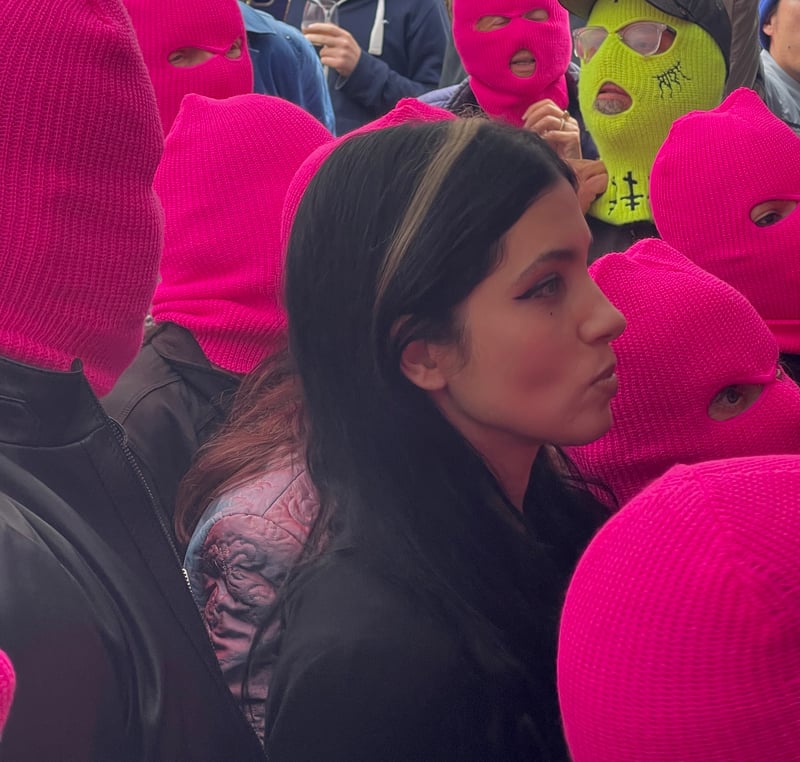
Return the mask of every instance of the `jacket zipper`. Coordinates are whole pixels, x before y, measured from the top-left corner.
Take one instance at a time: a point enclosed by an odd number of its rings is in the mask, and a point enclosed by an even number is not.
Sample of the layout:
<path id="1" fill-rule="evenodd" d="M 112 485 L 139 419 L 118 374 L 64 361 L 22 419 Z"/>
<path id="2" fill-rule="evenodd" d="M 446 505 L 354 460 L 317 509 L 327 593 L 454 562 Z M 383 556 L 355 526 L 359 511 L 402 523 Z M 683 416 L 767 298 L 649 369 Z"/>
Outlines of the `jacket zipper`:
<path id="1" fill-rule="evenodd" d="M 185 583 L 189 591 L 193 595 L 191 585 L 187 571 L 181 562 L 179 554 L 169 529 L 160 503 L 150 488 L 138 462 L 127 446 L 127 435 L 119 422 L 109 417 L 113 425 L 117 440 L 128 462 L 131 466 L 137 478 L 149 497 L 163 534 L 167 540 L 182 574 Z"/>

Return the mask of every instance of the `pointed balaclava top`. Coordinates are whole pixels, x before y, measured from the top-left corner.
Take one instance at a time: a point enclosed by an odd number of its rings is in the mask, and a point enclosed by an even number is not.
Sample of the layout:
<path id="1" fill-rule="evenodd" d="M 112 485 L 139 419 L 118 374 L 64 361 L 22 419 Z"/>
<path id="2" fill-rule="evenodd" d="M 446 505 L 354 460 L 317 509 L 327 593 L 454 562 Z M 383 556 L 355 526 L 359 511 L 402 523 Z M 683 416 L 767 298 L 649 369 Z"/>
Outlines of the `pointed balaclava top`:
<path id="1" fill-rule="evenodd" d="M 726 74 L 726 65 L 722 52 L 709 33 L 696 24 L 669 15 L 655 8 L 644 0 L 596 0 L 586 24 L 604 27 L 609 33 L 592 58 L 582 64 L 579 85 L 579 102 L 584 121 L 608 170 L 609 180 L 607 190 L 596 199 L 588 212 L 591 216 L 615 225 L 652 220 L 649 199 L 649 177 L 653 161 L 674 120 L 692 110 L 713 108 L 721 102 Z M 615 32 L 636 21 L 653 21 L 665 24 L 675 31 L 675 38 L 671 46 L 659 55 L 643 56 L 626 45 Z M 597 95 L 607 83 L 623 89 L 631 98 L 632 104 L 626 111 L 614 114 L 601 113 L 597 108 Z"/>
<path id="2" fill-rule="evenodd" d="M 313 151 L 334 138 L 313 116 L 291 102 L 272 96 L 251 94 L 220 100 L 187 94 L 165 145 L 164 155 L 155 177 L 155 187 L 163 203 L 165 215 L 165 241 L 160 283 L 153 299 L 152 315 L 157 322 L 172 321 L 190 331 L 212 363 L 234 373 L 248 373 L 273 349 L 285 329 L 285 316 L 280 297 L 282 262 L 280 223 L 286 191 L 298 167 Z"/>
<path id="3" fill-rule="evenodd" d="M 4 180 L 0 189 L 0 355 L 44 369 L 67 372 L 76 358 L 82 361 L 85 374 L 98 397 L 107 394 L 141 347 L 145 318 L 156 283 L 163 231 L 162 211 L 152 186 L 163 143 L 154 93 L 130 21 L 119 0 L 63 0 L 56 9 L 42 3 L 0 0 L 0 93 L 0 168 Z"/>
<path id="4" fill-rule="evenodd" d="M 453 35 L 455 45 L 470 79 L 470 85 L 482 109 L 491 116 L 519 126 L 523 123 L 522 116 L 530 105 L 544 99 L 551 99 L 562 109 L 567 108 L 568 98 L 565 73 L 571 58 L 571 43 L 568 12 L 555 0 L 453 0 Z M 511 72 L 510 63 L 515 54 L 528 50 L 534 58 L 535 68 L 531 77 L 520 77 Z M 479 31 L 475 26 L 482 17 L 500 16 L 509 21 L 487 31 Z"/>
<path id="5" fill-rule="evenodd" d="M 796 508 L 800 491 L 800 456 L 787 455 L 718 460 L 672 469 L 605 524 L 584 553 L 570 582 L 561 618 L 558 655 L 558 690 L 565 732 L 572 762 L 787 762 L 800 760 L 800 514 Z"/>
<path id="6" fill-rule="evenodd" d="M 703 268 L 721 278 L 747 297 L 773 332 L 783 353 L 800 354 L 800 204 L 783 219 L 762 218 L 760 226 L 751 217 L 751 212 L 765 202 L 779 200 L 800 203 L 800 140 L 785 123 L 772 114 L 754 91 L 742 88 L 733 92 L 719 108 L 706 112 L 694 112 L 676 121 L 654 162 L 651 180 L 651 204 L 660 236 Z"/>
<path id="7" fill-rule="evenodd" d="M 165 136 L 169 132 L 185 94 L 193 93 L 219 99 L 253 92 L 253 75 L 252 64 L 247 51 L 247 42 L 243 19 L 236 0 L 170 0 L 166 2 L 151 0 L 124 0 L 132 20 L 155 89 Z M 169 60 L 170 54 L 183 48 L 197 48 L 214 54 L 210 59 L 196 66 L 188 67 L 174 66 Z M 230 58 L 225 55 L 238 40 L 240 47 L 239 57 Z"/>
<path id="8" fill-rule="evenodd" d="M 619 392 L 611 403 L 614 422 L 609 432 L 591 444 L 568 449 L 583 475 L 605 482 L 622 505 L 649 483 L 677 463 L 693 463 L 716 458 L 769 454 L 800 453 L 800 388 L 778 369 L 778 345 L 763 320 L 740 292 L 699 267 L 661 240 L 647 239 L 634 244 L 626 253 L 608 253 L 590 266 L 590 273 L 604 293 L 627 319 L 627 330 L 612 344 L 618 359 Z M 747 409 L 726 420 L 713 420 L 708 411 L 713 399 L 731 385 L 761 385 L 761 394 Z"/>

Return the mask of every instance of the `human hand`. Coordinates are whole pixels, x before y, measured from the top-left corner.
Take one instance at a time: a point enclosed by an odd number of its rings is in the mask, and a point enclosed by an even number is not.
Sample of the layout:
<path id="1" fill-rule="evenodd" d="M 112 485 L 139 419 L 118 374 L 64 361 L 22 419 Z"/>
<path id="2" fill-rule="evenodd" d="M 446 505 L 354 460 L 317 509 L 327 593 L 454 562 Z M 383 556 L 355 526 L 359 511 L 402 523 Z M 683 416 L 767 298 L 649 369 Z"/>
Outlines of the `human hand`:
<path id="1" fill-rule="evenodd" d="M 581 159 L 580 130 L 577 121 L 569 115 L 568 111 L 562 109 L 550 99 L 545 99 L 530 105 L 523 115 L 523 127 L 541 136 L 562 159 Z"/>
<path id="2" fill-rule="evenodd" d="M 604 193 L 608 184 L 608 175 L 607 170 L 602 160 L 592 160 L 580 159 L 567 159 L 567 163 L 571 166 L 576 175 L 578 182 L 578 188 L 577 192 L 580 205 L 584 215 L 599 194 Z"/>
<path id="3" fill-rule="evenodd" d="M 361 48 L 350 33 L 346 30 L 334 24 L 326 23 L 314 23 L 304 29 L 303 33 L 308 41 L 313 45 L 320 47 L 320 60 L 323 65 L 334 69 L 342 77 L 349 77 L 356 67 L 362 53 Z"/>

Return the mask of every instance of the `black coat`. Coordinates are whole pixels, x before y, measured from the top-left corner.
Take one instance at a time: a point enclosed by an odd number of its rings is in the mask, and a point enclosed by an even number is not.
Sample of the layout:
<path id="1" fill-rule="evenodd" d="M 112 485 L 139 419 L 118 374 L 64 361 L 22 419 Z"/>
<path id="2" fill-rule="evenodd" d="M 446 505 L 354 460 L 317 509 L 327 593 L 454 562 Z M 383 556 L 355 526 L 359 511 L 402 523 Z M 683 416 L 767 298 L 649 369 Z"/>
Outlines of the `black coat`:
<path id="1" fill-rule="evenodd" d="M 260 745 L 224 683 L 216 658 L 183 574 L 163 513 L 145 483 L 134 458 L 125 446 L 122 428 L 106 416 L 79 368 L 65 373 L 47 371 L 0 358 L 0 452 L 46 485 L 73 508 L 121 560 L 144 593 L 135 601 L 142 626 L 149 631 L 148 648 L 161 673 L 159 696 L 158 737 L 153 758 L 161 760 L 248 760 L 263 759 Z M 46 717 L 28 727 L 28 733 L 45 733 L 41 723 Z M 111 596 L 121 603 L 127 594 L 117 593 Z M 105 707 L 98 701 L 97 712 L 104 712 Z"/>
<path id="2" fill-rule="evenodd" d="M 213 367 L 189 331 L 174 323 L 166 322 L 158 325 L 147 337 L 140 353 L 102 402 L 106 412 L 123 426 L 128 438 L 128 444 L 163 507 L 171 528 L 178 485 L 188 469 L 196 452 L 213 434 L 226 417 L 230 401 L 239 384 L 239 377 Z"/>
<path id="3" fill-rule="evenodd" d="M 0 599 L 0 642 L 13 662 L 17 676 L 17 691 L 2 745 L 4 759 L 138 760 L 156 757 L 164 688 L 154 635 L 139 604 L 143 592 L 131 573 L 92 528 L 74 511 L 42 483 L 0 455 Z"/>

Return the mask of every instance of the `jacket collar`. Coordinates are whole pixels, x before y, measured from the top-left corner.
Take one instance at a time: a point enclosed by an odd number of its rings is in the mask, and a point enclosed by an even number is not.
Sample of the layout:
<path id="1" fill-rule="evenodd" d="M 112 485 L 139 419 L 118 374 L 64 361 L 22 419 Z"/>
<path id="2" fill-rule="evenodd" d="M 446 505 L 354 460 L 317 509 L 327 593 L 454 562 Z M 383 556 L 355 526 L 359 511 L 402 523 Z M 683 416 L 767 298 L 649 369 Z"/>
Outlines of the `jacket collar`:
<path id="1" fill-rule="evenodd" d="M 152 348 L 156 352 L 183 377 L 186 383 L 196 388 L 206 399 L 213 400 L 239 386 L 240 378 L 234 374 L 213 366 L 205 355 L 189 330 L 175 323 L 166 322 L 159 324 L 153 333 L 147 339 Z"/>
<path id="2" fill-rule="evenodd" d="M 75 360 L 70 371 L 64 372 L 48 370 L 0 357 L 0 441 L 33 447 L 40 446 L 49 447 L 65 445 L 85 438 L 104 424 L 106 417 L 83 372 L 81 361 Z"/>

